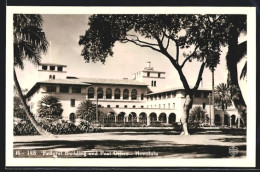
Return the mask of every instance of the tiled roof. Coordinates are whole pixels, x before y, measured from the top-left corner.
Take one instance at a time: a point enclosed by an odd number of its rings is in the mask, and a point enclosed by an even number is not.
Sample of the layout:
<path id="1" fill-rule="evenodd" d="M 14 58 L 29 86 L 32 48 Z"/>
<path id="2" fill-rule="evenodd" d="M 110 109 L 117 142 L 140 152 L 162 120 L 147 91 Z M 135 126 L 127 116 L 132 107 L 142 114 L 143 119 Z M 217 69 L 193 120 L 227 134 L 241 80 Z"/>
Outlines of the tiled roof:
<path id="1" fill-rule="evenodd" d="M 65 65 L 54 63 L 42 63 L 39 65 L 46 65 L 51 66 L 49 65 L 58 66 L 67 67 L 67 65 Z"/>
<path id="2" fill-rule="evenodd" d="M 128 79 L 112 79 L 96 78 L 79 78 L 75 79 L 65 79 L 70 81 L 74 82 L 73 81 L 82 83 L 97 84 L 104 84 L 121 85 L 134 85 L 143 86 L 147 86 L 147 84 L 145 84 L 145 83 L 134 80 Z"/>
<path id="3" fill-rule="evenodd" d="M 185 90 L 183 87 L 173 87 L 175 88 L 170 88 L 166 89 L 151 93 L 147 94 L 148 95 L 152 95 L 160 93 L 164 93 L 172 91 Z M 211 89 L 205 88 L 203 88 L 199 87 L 198 90 L 201 91 L 211 91 Z"/>
<path id="4" fill-rule="evenodd" d="M 78 81 L 79 80 L 69 79 L 52 79 L 54 80 L 49 80 L 37 82 L 39 84 L 63 84 L 78 85 L 92 85 L 87 83 L 86 83 Z"/>

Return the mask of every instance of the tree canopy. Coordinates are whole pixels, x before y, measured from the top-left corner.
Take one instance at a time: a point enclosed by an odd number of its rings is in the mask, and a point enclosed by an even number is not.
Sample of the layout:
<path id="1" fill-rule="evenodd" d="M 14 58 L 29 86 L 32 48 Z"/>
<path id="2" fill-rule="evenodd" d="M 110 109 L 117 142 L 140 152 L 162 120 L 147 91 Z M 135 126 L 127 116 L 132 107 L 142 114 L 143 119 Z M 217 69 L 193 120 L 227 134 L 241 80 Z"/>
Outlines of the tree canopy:
<path id="1" fill-rule="evenodd" d="M 213 70 L 220 61 L 220 47 L 227 44 L 227 37 L 228 17 L 224 15 L 179 15 L 175 14 L 165 15 L 92 15 L 89 19 L 89 28 L 86 30 L 85 35 L 80 36 L 79 44 L 84 46 L 81 54 L 87 62 L 95 62 L 100 61 L 104 64 L 107 57 L 113 55 L 113 48 L 116 41 L 123 43 L 132 43 L 140 47 L 148 48 L 166 56 L 179 73 L 181 81 L 187 92 L 190 88 L 182 70 L 187 61 L 191 61 L 192 59 L 196 59 L 202 63 L 199 72 L 197 81 L 193 89 L 196 90 L 200 82 L 204 67 L 209 67 Z M 175 54 L 171 54 L 169 50 L 175 47 Z M 182 59 L 180 57 L 180 50 L 183 50 Z"/>

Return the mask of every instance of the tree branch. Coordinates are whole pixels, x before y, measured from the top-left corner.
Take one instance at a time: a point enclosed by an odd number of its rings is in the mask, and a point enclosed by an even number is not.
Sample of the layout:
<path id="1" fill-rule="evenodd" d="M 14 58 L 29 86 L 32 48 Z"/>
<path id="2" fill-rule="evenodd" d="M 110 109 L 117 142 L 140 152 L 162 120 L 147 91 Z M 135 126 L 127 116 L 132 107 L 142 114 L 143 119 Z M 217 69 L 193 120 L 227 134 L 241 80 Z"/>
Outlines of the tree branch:
<path id="1" fill-rule="evenodd" d="M 130 36 L 137 37 L 135 38 L 137 39 L 132 41 L 137 41 L 144 44 L 152 46 L 160 46 L 157 44 L 153 44 L 148 42 L 142 41 L 135 35 L 127 35 L 125 36 Z M 126 38 L 127 40 L 131 40 L 132 39 Z"/>
<path id="2" fill-rule="evenodd" d="M 198 48 L 198 46 L 196 46 L 192 54 L 189 55 L 183 62 L 181 66 L 181 68 L 183 68 L 185 64 L 189 59 L 193 57 L 194 54 Z"/>
<path id="3" fill-rule="evenodd" d="M 206 63 L 204 61 L 201 65 L 197 80 L 195 85 L 193 89 L 193 92 L 197 90 L 199 86 L 200 82 L 202 78 L 202 76 L 205 66 Z"/>
<path id="4" fill-rule="evenodd" d="M 160 50 L 155 48 L 148 44 L 149 45 L 146 45 L 140 44 L 133 40 L 127 39 L 128 38 L 124 39 L 120 39 L 120 41 L 123 43 L 131 42 L 138 46 L 143 47 L 151 48 L 152 49 L 158 52 L 162 52 Z"/>

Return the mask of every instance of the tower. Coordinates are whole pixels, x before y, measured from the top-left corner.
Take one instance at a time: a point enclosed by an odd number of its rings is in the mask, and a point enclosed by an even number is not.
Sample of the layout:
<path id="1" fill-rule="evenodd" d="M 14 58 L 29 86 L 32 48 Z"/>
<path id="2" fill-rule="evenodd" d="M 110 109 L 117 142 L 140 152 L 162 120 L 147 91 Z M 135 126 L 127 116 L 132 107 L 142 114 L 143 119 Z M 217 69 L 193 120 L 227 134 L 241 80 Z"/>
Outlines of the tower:
<path id="1" fill-rule="evenodd" d="M 164 89 L 165 83 L 165 76 L 166 72 L 160 71 L 156 71 L 152 66 L 151 68 L 151 63 L 152 62 L 148 61 L 145 68 L 141 71 L 137 72 L 132 75 L 133 80 L 135 80 L 146 83 L 148 86 L 149 84 L 149 89 L 153 92 L 155 92 Z"/>
<path id="2" fill-rule="evenodd" d="M 42 63 L 38 66 L 37 75 L 37 81 L 44 81 L 52 79 L 66 79 L 66 74 L 68 72 L 64 69 L 68 66 L 64 65 L 51 63 Z"/>

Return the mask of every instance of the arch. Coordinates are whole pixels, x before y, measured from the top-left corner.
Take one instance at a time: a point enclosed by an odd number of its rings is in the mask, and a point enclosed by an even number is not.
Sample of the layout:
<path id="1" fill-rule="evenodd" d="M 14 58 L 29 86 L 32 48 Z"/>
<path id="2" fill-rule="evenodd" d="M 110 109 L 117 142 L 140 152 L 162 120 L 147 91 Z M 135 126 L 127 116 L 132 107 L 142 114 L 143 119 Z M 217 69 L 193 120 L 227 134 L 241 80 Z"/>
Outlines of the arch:
<path id="1" fill-rule="evenodd" d="M 143 112 L 139 114 L 139 123 L 141 123 L 147 125 L 147 114 L 144 112 Z"/>
<path id="2" fill-rule="evenodd" d="M 157 114 L 153 112 L 149 115 L 150 123 L 156 122 L 157 120 Z"/>
<path id="3" fill-rule="evenodd" d="M 69 119 L 71 122 L 75 122 L 76 117 L 75 114 L 76 113 L 70 113 L 69 118 Z"/>
<path id="4" fill-rule="evenodd" d="M 220 125 L 221 123 L 220 119 L 220 115 L 218 114 L 216 114 L 215 117 L 215 125 Z"/>
<path id="5" fill-rule="evenodd" d="M 161 113 L 159 116 L 159 121 L 163 123 L 166 123 L 167 121 L 167 117 L 165 113 Z"/>
<path id="6" fill-rule="evenodd" d="M 135 112 L 131 112 L 128 116 L 128 122 L 137 122 L 137 114 Z"/>
<path id="7" fill-rule="evenodd" d="M 111 88 L 107 88 L 106 91 L 106 99 L 111 99 L 112 97 L 112 89 Z"/>
<path id="8" fill-rule="evenodd" d="M 228 115 L 226 113 L 224 116 L 224 125 L 228 125 Z"/>
<path id="9" fill-rule="evenodd" d="M 120 89 L 118 88 L 116 88 L 114 94 L 114 99 L 120 99 L 121 93 Z"/>
<path id="10" fill-rule="evenodd" d="M 103 90 L 100 86 L 97 90 L 97 94 L 99 99 L 103 99 Z"/>
<path id="11" fill-rule="evenodd" d="M 235 125 L 236 123 L 236 117 L 233 113 L 231 116 L 231 125 Z"/>
<path id="12" fill-rule="evenodd" d="M 131 100 L 136 100 L 137 98 L 137 91 L 138 90 L 134 89 L 131 91 Z"/>
<path id="13" fill-rule="evenodd" d="M 124 89 L 123 92 L 123 98 L 124 100 L 128 100 L 129 98 L 129 90 L 128 89 Z"/>
<path id="14" fill-rule="evenodd" d="M 112 122 L 115 121 L 115 113 L 113 112 L 109 112 L 108 114 L 107 112 L 107 117 L 108 121 L 111 121 L 109 122 L 113 121 Z"/>
<path id="15" fill-rule="evenodd" d="M 94 89 L 95 88 L 92 87 L 88 88 L 88 98 L 94 98 Z"/>
<path id="16" fill-rule="evenodd" d="M 169 120 L 168 120 L 170 124 L 174 124 L 176 121 L 176 114 L 174 113 L 170 113 L 169 118 Z"/>
<path id="17" fill-rule="evenodd" d="M 123 122 L 124 120 L 124 118 L 126 113 L 124 112 L 120 112 L 117 117 L 117 121 L 119 122 Z"/>

